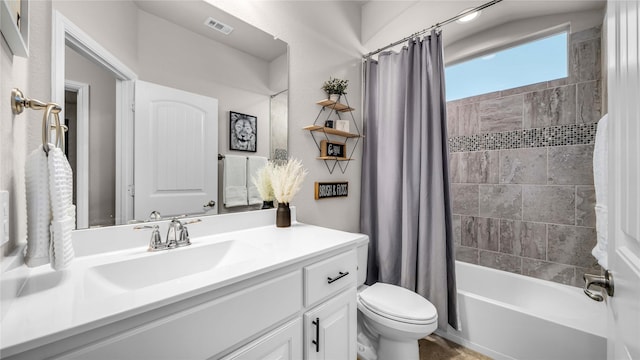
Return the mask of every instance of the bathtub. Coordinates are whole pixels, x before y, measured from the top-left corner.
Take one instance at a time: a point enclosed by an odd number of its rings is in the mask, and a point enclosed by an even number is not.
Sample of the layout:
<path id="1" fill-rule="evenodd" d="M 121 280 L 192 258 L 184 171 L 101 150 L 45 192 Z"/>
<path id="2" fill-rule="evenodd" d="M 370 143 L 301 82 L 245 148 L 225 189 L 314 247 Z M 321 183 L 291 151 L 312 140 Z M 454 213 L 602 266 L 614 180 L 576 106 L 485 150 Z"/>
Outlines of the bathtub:
<path id="1" fill-rule="evenodd" d="M 450 328 L 446 331 L 436 331 L 441 336 L 496 359 L 573 360 L 606 359 L 606 305 L 592 300 L 583 294 L 582 289 L 457 261 L 456 265 L 459 313 L 462 331 L 457 331 Z"/>

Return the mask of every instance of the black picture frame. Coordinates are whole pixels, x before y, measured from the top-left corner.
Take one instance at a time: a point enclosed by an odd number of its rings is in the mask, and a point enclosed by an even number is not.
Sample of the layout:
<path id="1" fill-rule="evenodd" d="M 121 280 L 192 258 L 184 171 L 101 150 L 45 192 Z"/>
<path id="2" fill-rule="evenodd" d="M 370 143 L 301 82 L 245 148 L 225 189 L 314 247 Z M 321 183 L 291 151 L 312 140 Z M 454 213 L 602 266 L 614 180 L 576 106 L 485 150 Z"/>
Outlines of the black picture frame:
<path id="1" fill-rule="evenodd" d="M 339 182 L 315 182 L 314 189 L 314 196 L 315 200 L 330 198 L 343 197 L 348 197 L 348 181 L 341 181 Z"/>
<path id="2" fill-rule="evenodd" d="M 325 140 L 321 140 L 320 144 L 321 148 L 321 157 L 327 157 L 346 158 L 346 144 L 344 143 L 337 142 Z"/>
<path id="3" fill-rule="evenodd" d="M 230 111 L 229 134 L 229 144 L 230 150 L 244 151 L 253 152 L 257 152 L 257 117 L 255 116 L 232 111 Z"/>

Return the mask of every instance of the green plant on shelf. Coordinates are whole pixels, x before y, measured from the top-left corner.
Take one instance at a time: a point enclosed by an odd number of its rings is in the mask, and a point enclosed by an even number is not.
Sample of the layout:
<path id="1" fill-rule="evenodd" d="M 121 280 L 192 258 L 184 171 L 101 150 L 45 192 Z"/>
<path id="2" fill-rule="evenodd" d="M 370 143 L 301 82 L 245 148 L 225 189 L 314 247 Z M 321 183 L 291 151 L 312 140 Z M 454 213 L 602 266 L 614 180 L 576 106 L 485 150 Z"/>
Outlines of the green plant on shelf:
<path id="1" fill-rule="evenodd" d="M 339 79 L 329 77 L 331 78 L 323 83 L 322 89 L 329 95 L 334 94 L 338 95 L 342 95 L 346 94 L 346 89 L 348 85 L 348 80 Z"/>

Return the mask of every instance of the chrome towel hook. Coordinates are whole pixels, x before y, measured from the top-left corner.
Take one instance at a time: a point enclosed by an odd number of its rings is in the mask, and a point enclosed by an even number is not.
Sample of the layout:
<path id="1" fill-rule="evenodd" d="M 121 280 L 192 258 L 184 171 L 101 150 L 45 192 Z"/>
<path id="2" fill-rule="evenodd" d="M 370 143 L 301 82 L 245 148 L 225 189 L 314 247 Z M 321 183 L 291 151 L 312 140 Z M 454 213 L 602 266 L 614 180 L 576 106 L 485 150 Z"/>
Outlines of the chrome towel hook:
<path id="1" fill-rule="evenodd" d="M 45 112 L 43 117 L 42 132 L 42 142 L 45 153 L 49 154 L 50 134 L 50 130 L 55 128 L 56 139 L 55 146 L 62 148 L 63 144 L 62 127 L 60 123 L 59 115 L 59 110 L 56 109 L 57 104 L 47 104 Z M 56 124 L 51 125 L 49 121 L 51 116 L 52 113 Z"/>
<path id="2" fill-rule="evenodd" d="M 51 102 L 47 103 L 34 99 L 26 98 L 21 90 L 14 88 L 11 92 L 11 106 L 14 114 L 19 114 L 23 112 L 25 108 L 29 108 L 37 110 L 45 109 L 42 126 L 42 140 L 44 152 L 48 154 L 49 150 L 50 136 L 50 131 L 55 128 L 56 138 L 55 145 L 63 149 L 63 152 L 65 147 L 64 140 L 63 131 L 67 131 L 67 127 L 60 123 L 59 114 L 63 109 L 60 105 Z M 51 115 L 53 115 L 55 123 L 52 125 L 50 122 Z"/>

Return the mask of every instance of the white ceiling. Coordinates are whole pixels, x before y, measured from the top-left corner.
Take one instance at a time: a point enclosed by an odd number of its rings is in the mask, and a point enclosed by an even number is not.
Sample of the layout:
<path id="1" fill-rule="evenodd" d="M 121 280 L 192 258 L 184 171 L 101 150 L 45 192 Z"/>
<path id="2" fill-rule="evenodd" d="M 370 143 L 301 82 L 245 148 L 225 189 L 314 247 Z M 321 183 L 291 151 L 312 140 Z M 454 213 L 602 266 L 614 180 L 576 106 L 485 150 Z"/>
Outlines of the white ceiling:
<path id="1" fill-rule="evenodd" d="M 201 35 L 262 59 L 269 62 L 286 53 L 287 49 L 287 44 L 281 40 L 277 40 L 271 35 L 201 0 L 162 1 L 144 0 L 133 0 L 139 9 L 159 17 Z M 205 25 L 205 19 L 211 17 L 235 28 L 229 35 L 225 35 Z"/>

